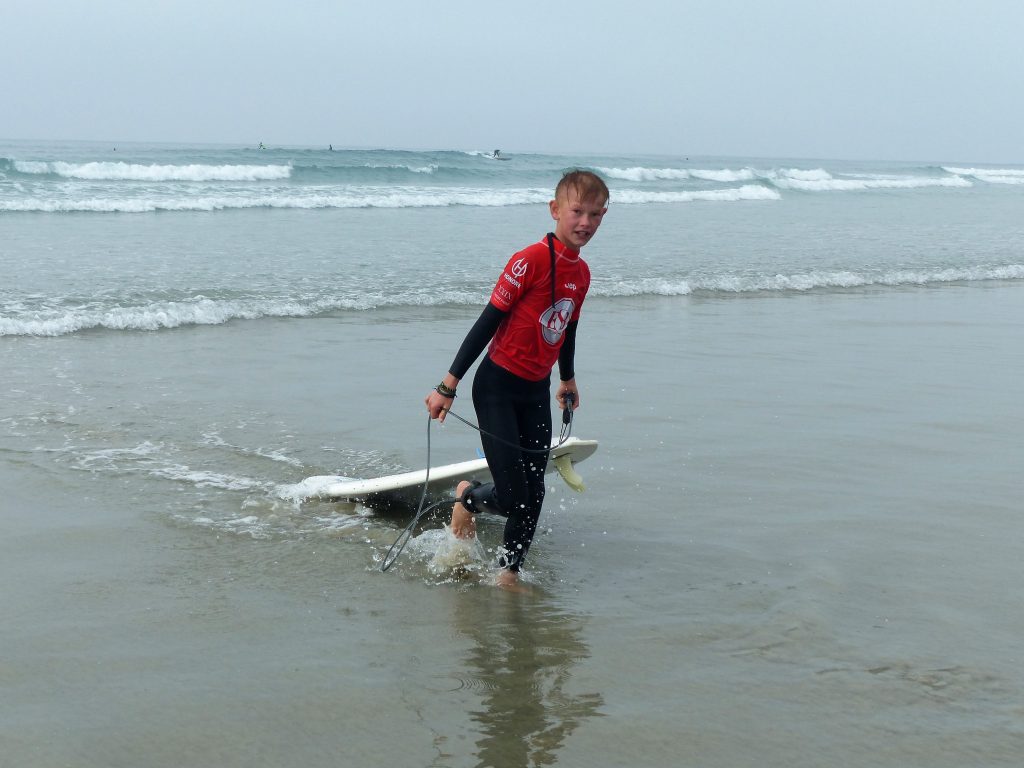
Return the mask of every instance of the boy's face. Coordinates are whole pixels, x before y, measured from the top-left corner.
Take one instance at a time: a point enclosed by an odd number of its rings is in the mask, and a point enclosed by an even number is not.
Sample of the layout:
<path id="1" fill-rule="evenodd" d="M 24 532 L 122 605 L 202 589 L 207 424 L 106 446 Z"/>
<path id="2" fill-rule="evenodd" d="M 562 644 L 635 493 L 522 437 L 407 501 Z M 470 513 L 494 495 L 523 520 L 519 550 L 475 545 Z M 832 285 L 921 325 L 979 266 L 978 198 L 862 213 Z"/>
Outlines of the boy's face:
<path id="1" fill-rule="evenodd" d="M 570 189 L 564 194 L 559 196 L 549 204 L 552 217 L 556 222 L 555 235 L 563 243 L 575 249 L 580 249 L 590 241 L 599 227 L 607 209 L 605 200 L 580 200 L 577 190 Z"/>

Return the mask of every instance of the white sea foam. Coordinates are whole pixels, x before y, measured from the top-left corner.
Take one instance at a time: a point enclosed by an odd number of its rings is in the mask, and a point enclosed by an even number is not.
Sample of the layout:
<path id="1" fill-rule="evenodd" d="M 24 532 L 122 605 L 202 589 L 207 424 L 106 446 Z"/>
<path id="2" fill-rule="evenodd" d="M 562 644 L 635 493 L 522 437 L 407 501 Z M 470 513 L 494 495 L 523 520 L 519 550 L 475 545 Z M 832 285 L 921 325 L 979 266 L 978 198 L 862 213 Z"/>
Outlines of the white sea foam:
<path id="1" fill-rule="evenodd" d="M 692 169 L 688 172 L 695 178 L 712 181 L 729 183 L 743 181 L 749 181 L 758 178 L 758 174 L 752 169 L 747 168 L 739 170 L 723 169 L 718 170 L 700 169 Z"/>
<path id="2" fill-rule="evenodd" d="M 750 168 L 728 169 L 709 169 L 689 168 L 685 169 L 634 167 L 625 168 L 601 167 L 597 171 L 610 178 L 634 182 L 696 179 L 725 183 L 761 180 L 767 181 L 778 187 L 809 191 L 852 190 L 882 188 L 913 188 L 931 186 L 971 186 L 969 182 L 957 176 L 972 175 L 974 169 L 945 169 L 954 175 L 947 177 L 930 177 L 887 175 L 872 175 L 836 177 L 823 168 L 787 168 L 765 171 Z M 963 174 L 957 174 L 956 170 L 964 170 Z"/>
<path id="3" fill-rule="evenodd" d="M 867 176 L 838 178 L 823 169 L 804 170 L 792 168 L 778 170 L 765 174 L 764 178 L 779 188 L 803 191 L 863 191 L 877 189 L 911 189 L 931 187 L 971 187 L 972 182 L 958 175 L 932 177 L 920 176 Z"/>
<path id="4" fill-rule="evenodd" d="M 684 279 L 674 280 L 663 278 L 645 278 L 637 280 L 603 281 L 598 280 L 591 284 L 590 294 L 596 296 L 619 297 L 649 295 L 675 296 L 692 294 L 693 289 L 689 281 Z"/>
<path id="5" fill-rule="evenodd" d="M 692 291 L 725 292 L 729 293 L 807 291 L 818 289 L 881 286 L 921 285 L 971 281 L 1002 280 L 1015 280 L 1024 279 L 1024 265 L 1007 265 L 995 267 L 951 268 L 932 271 L 920 270 L 895 270 L 879 273 L 863 273 L 845 270 L 833 271 L 814 271 L 784 275 L 737 276 L 727 275 L 691 281 L 689 285 Z"/>
<path id="6" fill-rule="evenodd" d="M 219 300 L 199 297 L 192 301 L 160 302 L 133 307 L 48 309 L 44 317 L 30 307 L 7 305 L 0 315 L 0 336 L 30 336 L 53 337 L 100 329 L 126 331 L 152 331 L 197 325 L 217 325 L 236 320 L 248 320 L 269 317 L 308 317 L 335 311 L 365 311 L 387 306 L 425 306 L 477 304 L 486 300 L 489 290 L 420 290 L 413 288 L 385 293 L 364 292 L 347 296 L 296 299 L 260 298 Z M 696 292 L 725 293 L 791 291 L 881 285 L 926 284 L 965 281 L 1024 280 L 1024 264 L 1008 264 L 922 270 L 895 270 L 884 272 L 846 270 L 797 272 L 788 274 L 755 273 L 668 277 L 661 276 L 614 279 L 596 277 L 591 287 L 591 295 L 608 297 L 653 296 L 685 296 Z M 302 463 L 276 450 L 230 448 L 277 462 L 298 466 Z"/>
<path id="7" fill-rule="evenodd" d="M 624 168 L 597 167 L 595 171 L 607 178 L 638 182 L 643 181 L 666 180 L 684 180 L 690 178 L 690 172 L 685 169 L 636 167 Z"/>
<path id="8" fill-rule="evenodd" d="M 203 435 L 203 444 L 225 448 L 247 456 L 255 456 L 272 461 L 286 464 L 296 467 L 304 466 L 302 461 L 286 455 L 283 451 L 276 449 L 266 449 L 262 447 L 248 448 L 227 442 L 217 433 L 207 433 Z"/>
<path id="9" fill-rule="evenodd" d="M 234 476 L 228 474 L 203 470 L 194 470 L 185 465 L 167 464 L 150 468 L 148 473 L 152 476 L 189 484 L 199 487 L 206 487 L 234 491 L 245 491 L 268 490 L 272 487 L 266 482 L 251 478 Z"/>
<path id="10" fill-rule="evenodd" d="M 934 271 L 896 270 L 880 273 L 864 273 L 846 270 L 828 271 L 813 271 L 789 274 L 736 275 L 728 274 L 697 278 L 649 278 L 638 280 L 597 280 L 592 284 L 590 293 L 595 296 L 616 297 L 650 295 L 683 296 L 695 293 L 736 293 L 809 291 L 818 289 L 937 284 L 955 282 L 1024 279 L 1024 265 L 1007 265 L 1003 266 L 940 269 Z"/>
<path id="11" fill-rule="evenodd" d="M 76 451 L 71 448 L 74 458 L 74 466 L 79 469 L 94 471 L 121 467 L 125 462 L 135 463 L 141 460 L 146 460 L 163 452 L 164 448 L 163 444 L 144 441 L 138 445 L 128 448 L 114 448 Z"/>
<path id="12" fill-rule="evenodd" d="M 0 201 L 0 211 L 41 212 L 73 212 L 140 213 L 160 211 L 210 211 L 259 208 L 301 209 L 344 208 L 418 208 L 460 206 L 493 207 L 546 203 L 550 198 L 550 191 L 545 189 L 525 189 L 511 190 L 451 188 L 436 189 L 420 188 L 380 188 L 339 189 L 335 188 L 313 188 L 281 194 L 201 196 L 186 195 L 182 196 L 58 199 L 29 198 L 11 201 Z"/>
<path id="13" fill-rule="evenodd" d="M 0 336 L 59 336 L 94 329 L 152 331 L 197 325 L 218 325 L 234 320 L 249 320 L 267 317 L 308 317 L 336 310 L 368 310 L 383 306 L 406 305 L 436 305 L 484 301 L 485 295 L 471 295 L 464 291 L 433 290 L 428 292 L 386 293 L 360 292 L 348 297 L 329 296 L 319 299 L 245 299 L 217 300 L 199 297 L 192 301 L 162 302 L 132 307 L 100 308 L 72 308 L 62 312 L 53 310 L 45 317 L 0 315 Z M 17 314 L 26 314 L 32 310 L 23 310 Z"/>
<path id="14" fill-rule="evenodd" d="M 20 319 L 0 317 L 0 335 L 58 336 L 92 328 L 105 328 L 115 330 L 154 330 L 191 325 L 218 325 L 233 319 L 253 319 L 266 316 L 308 316 L 321 312 L 321 305 L 271 301 L 216 301 L 209 299 L 199 299 L 193 302 L 163 302 L 137 307 L 120 307 L 109 309 L 72 309 L 56 316 L 39 319 L 31 318 Z"/>
<path id="15" fill-rule="evenodd" d="M 344 482 L 351 479 L 343 476 L 312 476 L 294 484 L 277 485 L 274 491 L 274 495 L 281 499 L 295 503 L 299 503 L 306 500 L 317 498 L 325 494 L 328 488 L 335 483 Z"/>
<path id="16" fill-rule="evenodd" d="M 165 444 L 146 441 L 130 448 L 86 449 L 69 448 L 73 466 L 78 469 L 92 472 L 105 471 L 119 473 L 137 473 L 200 487 L 208 487 L 236 491 L 271 490 L 273 485 L 256 479 L 205 470 L 199 470 L 168 460 Z"/>
<path id="17" fill-rule="evenodd" d="M 413 166 L 406 164 L 379 164 L 367 163 L 363 167 L 372 169 L 383 168 L 405 170 L 415 173 L 428 174 L 433 174 L 438 170 L 439 165 L 435 164 L 424 166 Z"/>
<path id="18" fill-rule="evenodd" d="M 781 199 L 779 192 L 764 186 L 755 184 L 738 187 L 714 190 L 676 191 L 624 190 L 614 190 L 613 195 L 614 202 L 629 204 L 695 202 L 699 201 L 712 202 L 764 201 Z"/>
<path id="19" fill-rule="evenodd" d="M 1024 184 L 1024 169 L 994 169 L 976 168 L 942 167 L 946 172 L 962 176 L 969 176 L 983 182 L 1003 184 Z"/>
<path id="20" fill-rule="evenodd" d="M 667 180 L 686 180 L 692 178 L 709 181 L 728 183 L 753 180 L 757 178 L 757 174 L 751 169 L 699 169 L 693 168 L 687 169 L 665 168 L 631 167 L 627 168 L 599 167 L 594 169 L 607 178 L 637 182 Z"/>
<path id="21" fill-rule="evenodd" d="M 777 188 L 804 191 L 858 191 L 876 189 L 910 189 L 928 187 L 970 187 L 972 182 L 962 177 L 968 174 L 982 179 L 982 171 L 975 169 L 943 169 L 952 174 L 948 176 L 852 175 L 836 177 L 823 168 L 786 168 L 771 170 L 757 170 L 752 168 L 728 169 L 686 169 L 631 167 L 627 168 L 601 167 L 597 171 L 609 178 L 636 182 L 695 179 L 724 183 L 761 180 Z M 633 191 L 615 191 L 616 202 L 632 201 Z M 990 180 L 1011 183 L 1012 175 L 993 171 Z M 648 200 L 637 198 L 635 202 L 658 202 L 664 200 Z M 691 199 L 709 199 L 704 196 Z M 751 199 L 748 195 L 738 199 Z M 1020 177 L 1024 183 L 1024 171 Z"/>
<path id="22" fill-rule="evenodd" d="M 208 165 L 200 164 L 178 165 L 139 164 L 120 162 L 93 162 L 83 163 L 16 161 L 12 164 L 18 172 L 25 174 L 51 174 L 70 179 L 113 181 L 186 181 L 197 182 L 220 181 L 249 181 L 280 180 L 289 178 L 292 172 L 291 165 Z"/>
<path id="23" fill-rule="evenodd" d="M 252 454 L 267 459 L 271 461 L 283 463 L 296 467 L 302 467 L 303 463 L 299 460 L 289 456 L 278 450 L 258 448 L 252 451 Z"/>
<path id="24" fill-rule="evenodd" d="M 833 179 L 832 175 L 823 169 L 819 168 L 815 169 L 805 169 L 791 168 L 778 171 L 776 175 L 786 178 L 802 181 L 825 181 Z"/>

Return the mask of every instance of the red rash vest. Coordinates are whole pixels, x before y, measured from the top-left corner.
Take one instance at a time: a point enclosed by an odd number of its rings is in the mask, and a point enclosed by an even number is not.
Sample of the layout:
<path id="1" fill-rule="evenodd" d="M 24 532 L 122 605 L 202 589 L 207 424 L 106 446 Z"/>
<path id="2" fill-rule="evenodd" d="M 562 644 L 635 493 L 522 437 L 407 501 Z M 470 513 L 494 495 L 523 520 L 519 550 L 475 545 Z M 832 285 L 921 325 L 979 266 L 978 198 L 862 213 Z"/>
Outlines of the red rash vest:
<path id="1" fill-rule="evenodd" d="M 554 239 L 556 258 L 555 307 L 551 302 L 551 258 L 546 238 L 513 255 L 499 278 L 490 298 L 490 303 L 507 314 L 501 323 L 490 344 L 489 355 L 495 363 L 518 376 L 531 381 L 538 381 L 548 377 L 557 359 L 568 323 L 579 319 L 581 307 L 590 285 L 590 269 L 579 252 Z"/>

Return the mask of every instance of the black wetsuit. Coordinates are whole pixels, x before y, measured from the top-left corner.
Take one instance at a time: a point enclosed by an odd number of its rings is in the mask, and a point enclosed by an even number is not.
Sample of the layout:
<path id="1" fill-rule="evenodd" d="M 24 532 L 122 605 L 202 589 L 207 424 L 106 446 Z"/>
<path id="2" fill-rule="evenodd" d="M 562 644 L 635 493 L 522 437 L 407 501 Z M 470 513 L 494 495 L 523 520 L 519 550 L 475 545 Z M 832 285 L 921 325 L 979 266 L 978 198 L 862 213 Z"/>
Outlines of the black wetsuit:
<path id="1" fill-rule="evenodd" d="M 464 494 L 462 502 L 472 513 L 487 511 L 507 518 L 499 566 L 518 572 L 533 540 L 545 494 L 544 476 L 552 434 L 552 422 L 550 400 L 550 377 L 537 381 L 526 380 L 497 365 L 487 355 L 477 370 L 472 387 L 473 401 L 482 433 L 481 440 L 493 482 L 475 486 Z M 450 370 L 460 380 L 493 336 L 507 314 L 489 303 L 465 339 Z M 568 325 L 558 359 L 560 377 L 564 382 L 574 378 L 574 359 L 577 322 Z"/>

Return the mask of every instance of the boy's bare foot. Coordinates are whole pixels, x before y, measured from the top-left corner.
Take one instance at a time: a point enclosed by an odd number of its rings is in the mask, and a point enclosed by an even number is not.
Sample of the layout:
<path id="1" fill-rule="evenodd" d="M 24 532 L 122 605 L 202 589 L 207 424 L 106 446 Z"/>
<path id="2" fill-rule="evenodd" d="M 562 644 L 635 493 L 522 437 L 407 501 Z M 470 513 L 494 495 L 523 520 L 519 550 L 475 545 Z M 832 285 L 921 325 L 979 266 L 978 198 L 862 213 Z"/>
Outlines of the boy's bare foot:
<path id="1" fill-rule="evenodd" d="M 459 539 L 469 539 L 475 536 L 476 530 L 475 517 L 458 501 L 453 505 L 451 524 L 452 533 Z M 471 487 L 470 481 L 461 481 L 458 485 L 456 491 L 456 498 L 461 498 L 467 489 Z"/>
<path id="2" fill-rule="evenodd" d="M 513 592 L 524 593 L 529 591 L 528 587 L 520 583 L 517 573 L 503 568 L 498 574 L 495 581 L 496 585 L 501 588 Z"/>

